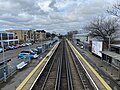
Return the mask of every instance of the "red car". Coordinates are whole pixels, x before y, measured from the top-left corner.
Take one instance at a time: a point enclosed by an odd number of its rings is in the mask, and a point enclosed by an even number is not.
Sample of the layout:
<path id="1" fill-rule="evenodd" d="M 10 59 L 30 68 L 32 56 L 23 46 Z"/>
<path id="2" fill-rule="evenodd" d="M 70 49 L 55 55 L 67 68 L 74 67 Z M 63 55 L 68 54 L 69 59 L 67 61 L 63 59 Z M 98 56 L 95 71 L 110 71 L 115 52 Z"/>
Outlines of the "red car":
<path id="1" fill-rule="evenodd" d="M 21 46 L 18 44 L 16 44 L 15 47 L 18 48 Z"/>

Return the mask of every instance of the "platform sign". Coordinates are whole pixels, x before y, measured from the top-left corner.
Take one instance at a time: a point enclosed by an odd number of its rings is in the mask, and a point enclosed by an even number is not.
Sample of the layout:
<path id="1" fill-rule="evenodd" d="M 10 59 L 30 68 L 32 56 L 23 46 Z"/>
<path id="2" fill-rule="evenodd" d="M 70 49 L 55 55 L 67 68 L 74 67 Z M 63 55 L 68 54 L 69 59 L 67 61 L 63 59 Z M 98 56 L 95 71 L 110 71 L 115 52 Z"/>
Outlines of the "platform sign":
<path id="1" fill-rule="evenodd" d="M 102 57 L 102 55 L 100 51 L 102 51 L 103 46 L 103 42 L 101 41 L 92 41 L 92 53 L 93 53 L 101 57 Z"/>

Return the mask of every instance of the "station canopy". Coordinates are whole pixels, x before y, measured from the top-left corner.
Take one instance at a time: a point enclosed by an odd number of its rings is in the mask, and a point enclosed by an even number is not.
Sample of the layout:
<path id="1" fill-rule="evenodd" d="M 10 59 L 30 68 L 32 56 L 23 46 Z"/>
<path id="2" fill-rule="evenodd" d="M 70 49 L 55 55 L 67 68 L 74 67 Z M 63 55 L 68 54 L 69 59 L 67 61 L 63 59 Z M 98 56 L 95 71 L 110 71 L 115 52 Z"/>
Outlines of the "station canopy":
<path id="1" fill-rule="evenodd" d="M 115 59 L 119 61 L 120 61 L 120 54 L 114 53 L 116 52 L 106 51 L 101 51 L 101 53 L 102 53 Z"/>

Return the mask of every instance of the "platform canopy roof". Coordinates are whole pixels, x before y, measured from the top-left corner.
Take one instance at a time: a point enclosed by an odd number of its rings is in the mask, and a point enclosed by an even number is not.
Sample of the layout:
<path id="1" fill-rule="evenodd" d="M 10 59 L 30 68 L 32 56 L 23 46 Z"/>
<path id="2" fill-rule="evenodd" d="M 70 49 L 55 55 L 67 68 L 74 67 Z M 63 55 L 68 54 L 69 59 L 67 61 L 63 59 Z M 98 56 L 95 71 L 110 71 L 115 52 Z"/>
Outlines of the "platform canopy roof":
<path id="1" fill-rule="evenodd" d="M 120 44 L 111 44 L 112 47 L 115 47 L 120 48 Z"/>
<path id="2" fill-rule="evenodd" d="M 119 61 L 120 61 L 120 54 L 114 53 L 116 52 L 106 51 L 101 51 L 101 53 L 102 53 L 115 59 Z"/>

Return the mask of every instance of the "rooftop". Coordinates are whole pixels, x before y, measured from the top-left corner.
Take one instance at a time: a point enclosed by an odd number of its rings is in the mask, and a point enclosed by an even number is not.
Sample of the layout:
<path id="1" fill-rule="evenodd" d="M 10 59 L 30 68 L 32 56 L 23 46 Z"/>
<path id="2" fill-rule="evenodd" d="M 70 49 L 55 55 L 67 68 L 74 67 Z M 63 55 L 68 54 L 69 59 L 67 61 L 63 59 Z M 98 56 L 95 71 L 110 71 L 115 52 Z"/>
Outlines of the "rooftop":
<path id="1" fill-rule="evenodd" d="M 115 47 L 120 48 L 120 44 L 111 44 L 111 46 Z"/>
<path id="2" fill-rule="evenodd" d="M 101 53 L 105 54 L 119 61 L 120 61 L 120 54 L 114 53 L 116 52 L 106 51 L 101 51 Z"/>

